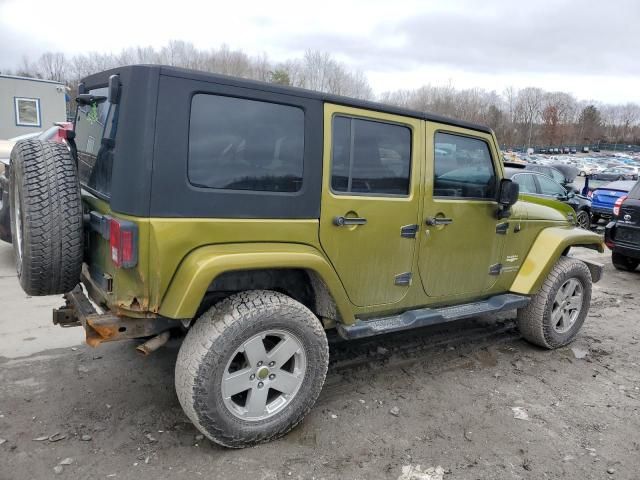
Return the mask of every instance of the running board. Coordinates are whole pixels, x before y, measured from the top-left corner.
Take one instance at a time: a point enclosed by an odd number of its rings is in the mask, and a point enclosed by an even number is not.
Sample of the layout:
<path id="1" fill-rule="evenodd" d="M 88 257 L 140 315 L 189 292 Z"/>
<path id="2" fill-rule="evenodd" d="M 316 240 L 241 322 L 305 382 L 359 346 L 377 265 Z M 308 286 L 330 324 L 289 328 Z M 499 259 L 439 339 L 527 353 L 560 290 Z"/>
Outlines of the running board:
<path id="1" fill-rule="evenodd" d="M 339 335 L 346 339 L 354 339 L 376 335 L 438 324 L 488 313 L 495 313 L 525 307 L 530 301 L 529 297 L 513 294 L 501 294 L 482 301 L 440 308 L 426 308 L 404 312 L 398 315 L 367 320 L 357 320 L 353 325 L 346 325 L 338 324 L 337 328 Z"/>

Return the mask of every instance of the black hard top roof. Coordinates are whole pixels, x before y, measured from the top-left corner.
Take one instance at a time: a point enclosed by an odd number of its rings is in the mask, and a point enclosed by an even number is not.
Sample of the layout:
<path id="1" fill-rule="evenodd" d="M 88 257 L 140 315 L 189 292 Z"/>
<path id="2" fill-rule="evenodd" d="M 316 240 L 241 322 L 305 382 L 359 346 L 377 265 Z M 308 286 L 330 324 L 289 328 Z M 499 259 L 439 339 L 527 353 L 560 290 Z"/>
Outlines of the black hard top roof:
<path id="1" fill-rule="evenodd" d="M 81 81 L 89 85 L 95 84 L 99 80 L 103 81 L 109 75 L 129 69 L 157 69 L 160 75 L 221 84 L 243 88 L 246 88 L 301 97 L 352 107 L 372 110 L 380 112 L 416 118 L 475 130 L 487 133 L 493 133 L 489 127 L 429 113 L 373 102 L 299 88 L 246 79 L 201 71 L 161 65 L 129 65 L 98 73 L 85 78 Z"/>

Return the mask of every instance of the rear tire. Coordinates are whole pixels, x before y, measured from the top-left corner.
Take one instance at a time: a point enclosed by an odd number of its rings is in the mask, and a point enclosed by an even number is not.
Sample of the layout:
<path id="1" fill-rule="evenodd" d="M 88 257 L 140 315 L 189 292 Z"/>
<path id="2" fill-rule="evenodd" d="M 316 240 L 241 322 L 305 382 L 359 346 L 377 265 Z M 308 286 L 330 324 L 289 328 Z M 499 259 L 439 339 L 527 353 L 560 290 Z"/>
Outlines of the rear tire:
<path id="1" fill-rule="evenodd" d="M 571 342 L 583 324 L 588 312 L 591 298 L 592 280 L 590 272 L 587 266 L 579 260 L 566 257 L 561 257 L 548 275 L 538 293 L 533 296 L 529 304 L 524 308 L 518 310 L 517 323 L 521 334 L 528 341 L 536 345 L 549 349 L 558 348 Z"/>
<path id="2" fill-rule="evenodd" d="M 36 296 L 41 295 L 61 294 L 72 290 L 79 282 L 83 256 L 83 226 L 81 198 L 76 166 L 65 144 L 33 140 L 17 142 L 11 153 L 10 176 L 10 210 L 12 237 L 18 276 L 21 286 L 27 294 Z"/>
<path id="3" fill-rule="evenodd" d="M 626 271 L 630 272 L 635 270 L 640 264 L 640 260 L 634 259 L 621 254 L 620 253 L 612 252 L 612 262 L 615 268 L 622 271 Z"/>
<path id="4" fill-rule="evenodd" d="M 269 441 L 284 435 L 298 424 L 313 406 L 323 386 L 328 366 L 328 342 L 323 328 L 317 317 L 303 305 L 289 297 L 276 292 L 255 290 L 235 294 L 206 311 L 189 331 L 180 349 L 176 363 L 175 382 L 178 398 L 187 416 L 202 433 L 216 443 L 233 448 L 241 448 Z"/>

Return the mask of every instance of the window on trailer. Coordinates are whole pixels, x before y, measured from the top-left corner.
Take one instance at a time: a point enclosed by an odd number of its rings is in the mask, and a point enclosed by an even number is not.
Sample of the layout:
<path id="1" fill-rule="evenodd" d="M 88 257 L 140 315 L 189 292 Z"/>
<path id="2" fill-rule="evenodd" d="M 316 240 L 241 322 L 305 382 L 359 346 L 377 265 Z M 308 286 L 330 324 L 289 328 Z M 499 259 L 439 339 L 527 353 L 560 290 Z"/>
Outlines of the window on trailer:
<path id="1" fill-rule="evenodd" d="M 39 127 L 41 126 L 40 103 L 39 99 L 35 98 L 15 97 L 15 106 L 16 124 L 19 126 L 30 126 Z"/>

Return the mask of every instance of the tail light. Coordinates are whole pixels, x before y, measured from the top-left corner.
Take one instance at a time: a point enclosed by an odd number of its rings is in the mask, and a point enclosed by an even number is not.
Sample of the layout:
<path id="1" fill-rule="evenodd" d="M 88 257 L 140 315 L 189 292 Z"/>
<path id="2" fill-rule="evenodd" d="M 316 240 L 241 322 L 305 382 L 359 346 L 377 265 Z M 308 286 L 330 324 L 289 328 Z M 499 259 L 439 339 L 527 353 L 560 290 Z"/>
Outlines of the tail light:
<path id="1" fill-rule="evenodd" d="M 120 220 L 113 218 L 110 221 L 110 229 L 109 233 L 110 243 L 110 251 L 111 259 L 117 267 L 128 268 L 134 267 L 137 263 L 137 225 L 132 222 Z"/>
<path id="2" fill-rule="evenodd" d="M 626 194 L 625 196 L 619 197 L 616 201 L 613 208 L 613 215 L 617 217 L 618 215 L 619 217 L 620 209 L 623 203 L 627 198 Z"/>

